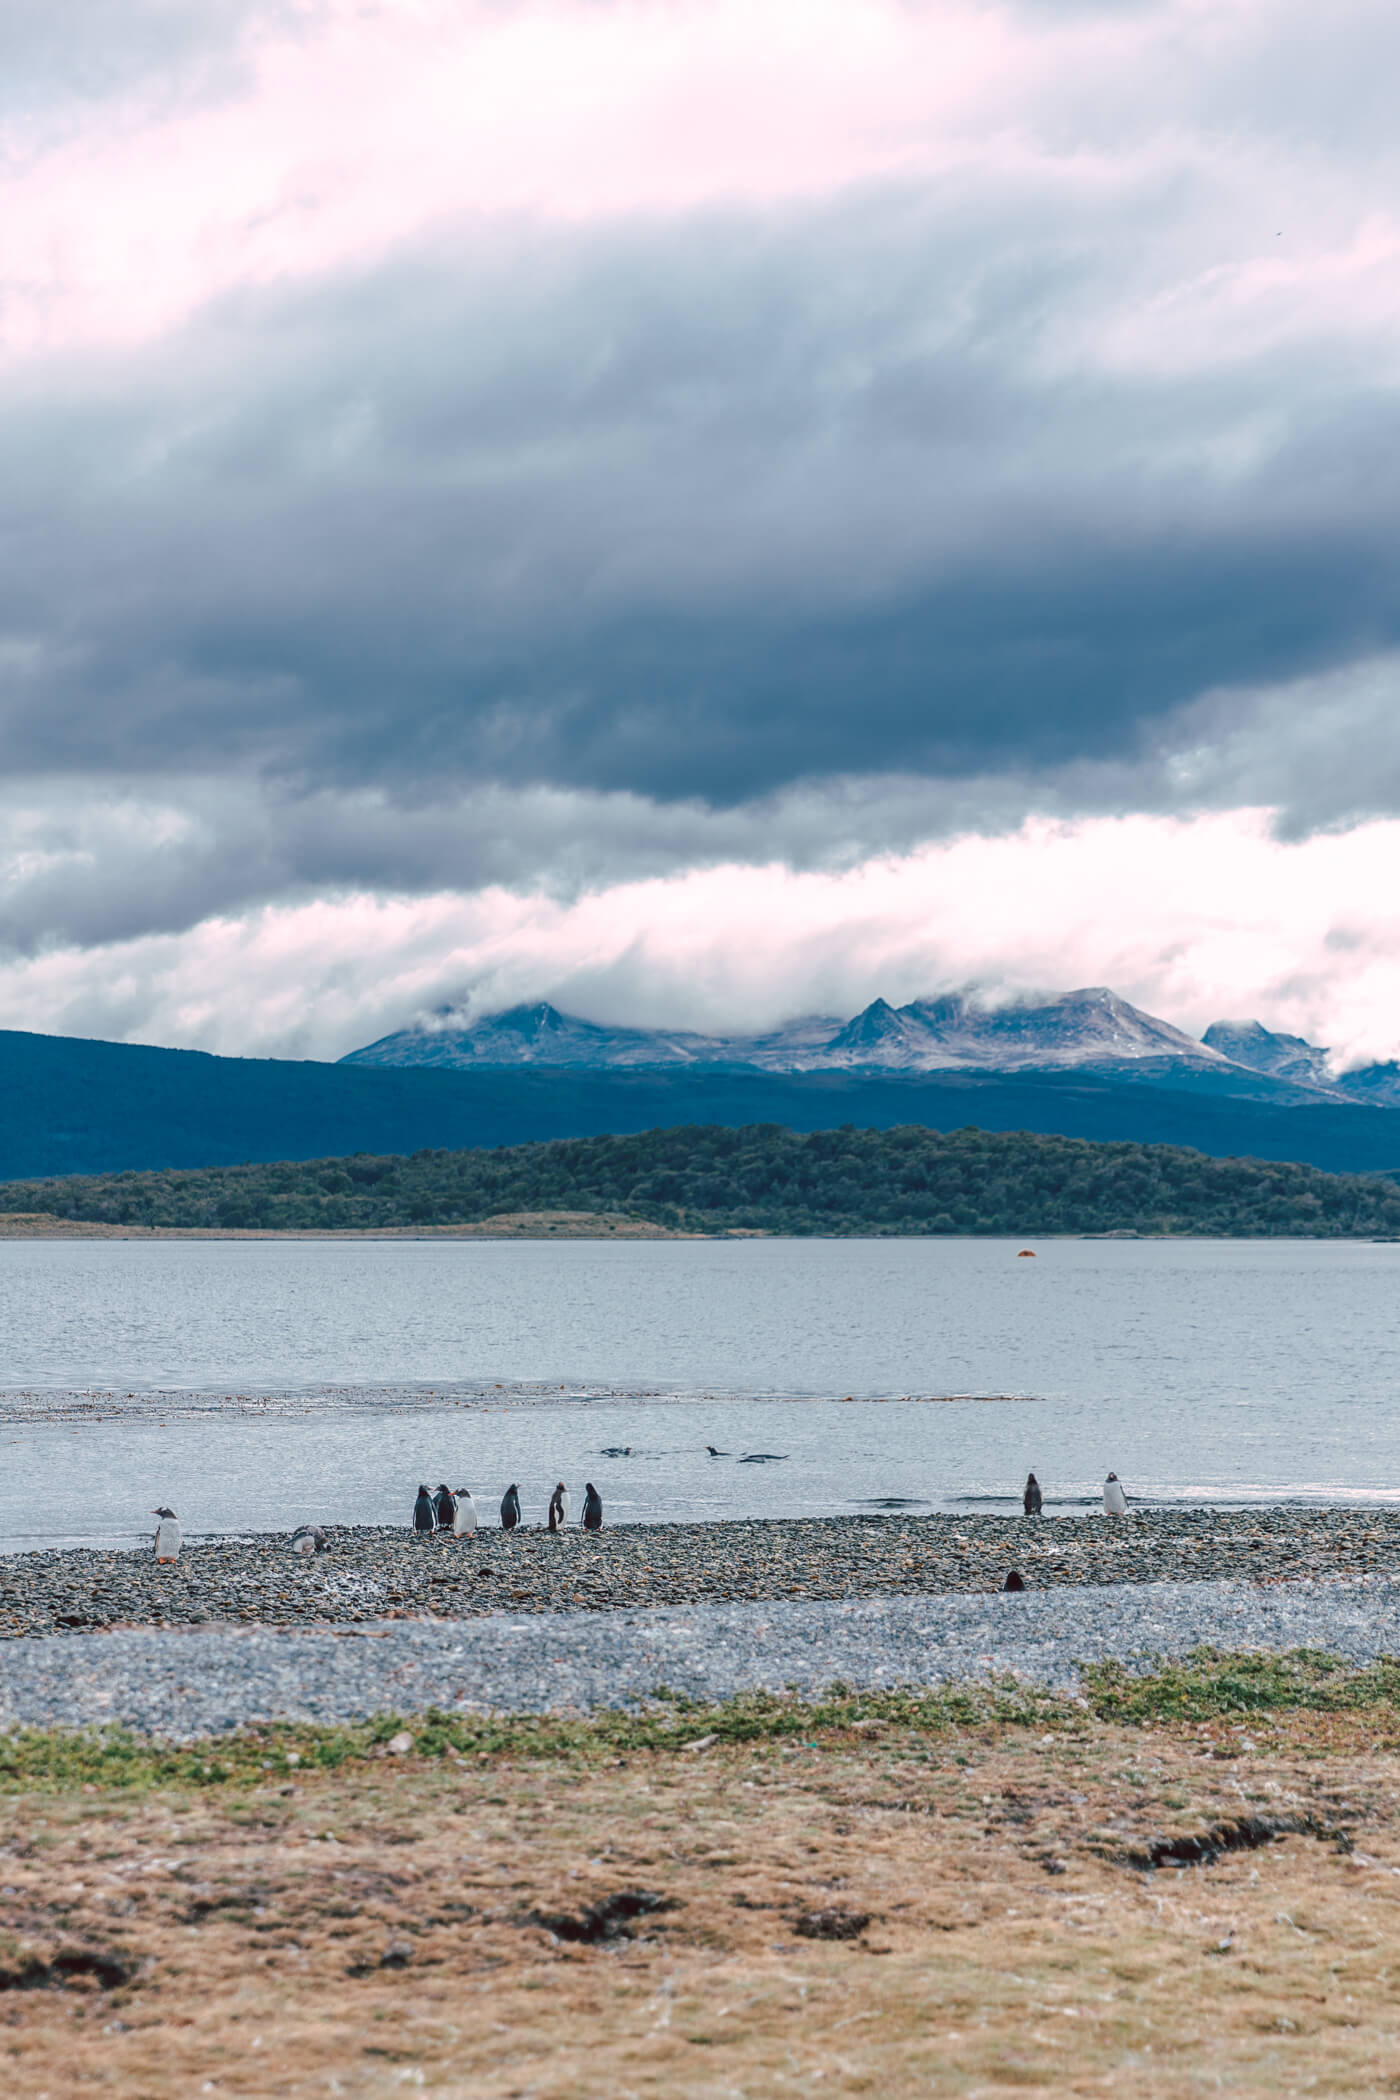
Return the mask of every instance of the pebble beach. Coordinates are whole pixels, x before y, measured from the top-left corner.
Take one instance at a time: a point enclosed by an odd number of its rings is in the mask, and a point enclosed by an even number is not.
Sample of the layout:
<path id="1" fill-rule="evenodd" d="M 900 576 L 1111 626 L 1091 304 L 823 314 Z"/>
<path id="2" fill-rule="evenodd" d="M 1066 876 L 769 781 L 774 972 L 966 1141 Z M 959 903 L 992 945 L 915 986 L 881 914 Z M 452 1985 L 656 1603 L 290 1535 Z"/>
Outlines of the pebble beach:
<path id="1" fill-rule="evenodd" d="M 1073 1694 L 1083 1664 L 1114 1660 L 1141 1670 L 1205 1645 L 1232 1650 L 1322 1647 L 1354 1664 L 1400 1651 L 1400 1578 L 1371 1576 L 1264 1585 L 1235 1581 L 1122 1583 L 1018 1594 L 916 1596 L 689 1606 L 392 1623 L 371 1627 L 213 1627 L 181 1633 L 134 1628 L 81 1642 L 31 1637 L 0 1654 L 0 1727 L 118 1725 L 165 1740 L 190 1741 L 272 1719 L 334 1725 L 385 1713 L 586 1711 L 600 1707 L 638 1707 L 664 1690 L 706 1703 L 746 1692 L 817 1694 L 840 1682 L 858 1691 L 1002 1679 Z"/>
<path id="2" fill-rule="evenodd" d="M 530 1710 L 636 1702 L 663 1684 L 709 1699 L 748 1689 L 935 1682 L 1008 1673 L 1059 1689 L 1073 1686 L 1079 1663 L 1115 1658 L 1139 1667 L 1208 1642 L 1235 1648 L 1321 1645 L 1356 1660 L 1400 1650 L 1400 1512 L 1272 1508 L 1137 1513 L 1124 1520 L 903 1517 L 628 1526 L 600 1534 L 484 1531 L 464 1540 L 369 1527 L 331 1531 L 329 1550 L 302 1561 L 281 1534 L 190 1542 L 175 1566 L 157 1566 L 150 1551 L 58 1551 L 11 1555 L 0 1563 L 0 1724 L 110 1722 L 190 1736 L 272 1718 L 336 1720 L 438 1704 Z M 1001 1593 L 1012 1566 L 1029 1585 L 1023 1597 Z"/>
<path id="3" fill-rule="evenodd" d="M 703 1524 L 627 1525 L 597 1533 L 481 1530 L 474 1537 L 416 1536 L 405 1528 L 328 1528 L 329 1550 L 300 1560 L 283 1534 L 189 1541 L 175 1566 L 157 1566 L 150 1549 L 25 1552 L 0 1558 L 0 1638 L 85 1634 L 124 1626 L 261 1625 L 354 1625 L 408 1618 L 469 1619 L 495 1614 L 603 1612 L 655 1606 L 919 1596 L 999 1590 L 1010 1568 L 1019 1568 L 1031 1590 L 1231 1579 L 1276 1583 L 1320 1576 L 1400 1572 L 1400 1511 L 1275 1508 L 1139 1512 L 1124 1519 L 919 1516 L 727 1521 Z"/>

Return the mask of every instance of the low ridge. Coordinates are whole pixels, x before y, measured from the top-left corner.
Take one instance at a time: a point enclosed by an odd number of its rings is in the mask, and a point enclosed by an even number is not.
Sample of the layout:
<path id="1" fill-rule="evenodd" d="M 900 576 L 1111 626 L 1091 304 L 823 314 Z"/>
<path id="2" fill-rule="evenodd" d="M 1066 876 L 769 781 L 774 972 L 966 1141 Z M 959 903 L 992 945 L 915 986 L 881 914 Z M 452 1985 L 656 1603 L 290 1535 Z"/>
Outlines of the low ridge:
<path id="1" fill-rule="evenodd" d="M 595 1233 L 632 1220 L 678 1232 L 855 1235 L 1134 1233 L 1233 1236 L 1400 1236 L 1400 1188 L 1384 1178 L 1327 1174 L 1306 1166 L 1208 1157 L 1179 1147 L 908 1126 L 880 1131 L 847 1128 L 800 1135 L 772 1124 L 738 1128 L 695 1126 L 483 1150 L 422 1150 L 408 1157 L 369 1156 L 150 1174 L 135 1173 L 0 1185 L 0 1211 L 130 1229 L 364 1230 L 475 1225 L 497 1218 L 513 1233 L 525 1217 L 566 1232 L 584 1219 Z"/>

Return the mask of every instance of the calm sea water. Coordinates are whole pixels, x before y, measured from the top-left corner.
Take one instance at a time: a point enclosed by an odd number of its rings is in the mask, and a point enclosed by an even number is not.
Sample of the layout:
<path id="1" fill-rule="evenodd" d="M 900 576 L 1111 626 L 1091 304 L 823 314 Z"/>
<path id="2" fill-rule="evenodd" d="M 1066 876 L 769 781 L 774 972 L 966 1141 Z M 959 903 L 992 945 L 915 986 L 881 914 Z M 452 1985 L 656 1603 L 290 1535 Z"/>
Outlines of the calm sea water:
<path id="1" fill-rule="evenodd" d="M 490 1511 L 511 1479 L 537 1520 L 555 1478 L 598 1482 L 611 1520 L 846 1512 L 902 1501 L 917 1507 L 1006 1507 L 1033 1465 L 1054 1505 L 1085 1506 L 1111 1465 L 1139 1500 L 1390 1499 L 1400 1492 L 1400 1245 L 1032 1241 L 1034 1261 L 1005 1240 L 683 1242 L 0 1242 L 0 1545 L 136 1537 L 153 1503 L 169 1500 L 192 1531 L 405 1518 L 418 1478 L 470 1484 Z M 149 1403 L 81 1428 L 14 1419 L 20 1390 L 310 1392 L 347 1387 L 344 1403 L 253 1418 L 238 1412 L 152 1418 Z M 425 1390 L 471 1380 L 551 1383 L 556 1397 L 531 1406 L 444 1405 Z M 358 1403 L 357 1389 L 424 1387 L 420 1404 L 390 1409 Z M 1011 1396 L 919 1405 L 904 1395 Z"/>

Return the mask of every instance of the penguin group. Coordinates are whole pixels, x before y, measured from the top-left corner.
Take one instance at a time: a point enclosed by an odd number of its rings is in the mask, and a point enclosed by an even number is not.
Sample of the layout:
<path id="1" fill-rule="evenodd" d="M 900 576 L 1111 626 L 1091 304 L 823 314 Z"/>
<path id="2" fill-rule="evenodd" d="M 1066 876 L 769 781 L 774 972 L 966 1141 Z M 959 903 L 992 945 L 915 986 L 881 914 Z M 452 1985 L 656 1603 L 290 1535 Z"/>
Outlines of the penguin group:
<path id="1" fill-rule="evenodd" d="M 478 1530 L 478 1515 L 473 1495 L 468 1487 L 452 1488 L 442 1481 L 434 1492 L 425 1482 L 419 1485 L 412 1515 L 412 1529 L 418 1536 L 445 1532 L 456 1537 L 469 1536 Z"/>
<path id="2" fill-rule="evenodd" d="M 1116 1472 L 1110 1471 L 1105 1481 L 1103 1491 L 1103 1506 L 1106 1516 L 1121 1516 L 1127 1513 L 1128 1506 L 1126 1494 Z M 1039 1517 L 1043 1509 L 1043 1492 L 1033 1470 L 1028 1474 L 1022 1494 L 1023 1511 L 1027 1517 Z M 1008 1593 L 1023 1593 L 1030 1587 L 1020 1569 L 1012 1568 L 1005 1577 L 1002 1589 Z"/>
<path id="3" fill-rule="evenodd" d="M 467 1488 L 452 1489 L 442 1482 L 434 1492 L 423 1482 L 419 1486 L 412 1514 L 412 1529 L 417 1536 L 448 1532 L 459 1537 L 476 1533 L 479 1521 L 474 1498 Z M 566 1483 L 558 1481 L 550 1496 L 545 1515 L 545 1528 L 552 1533 L 565 1530 L 571 1521 L 572 1499 Z M 512 1482 L 506 1489 L 500 1504 L 500 1525 L 508 1533 L 522 1527 L 524 1521 L 519 1484 Z M 581 1522 L 586 1531 L 599 1532 L 603 1527 L 602 1495 L 591 1481 L 585 1487 Z"/>
<path id="4" fill-rule="evenodd" d="M 1109 1471 L 1102 1492 L 1104 1514 L 1112 1516 L 1127 1515 L 1128 1503 L 1125 1491 L 1115 1471 Z M 1043 1493 L 1034 1471 L 1028 1474 L 1022 1495 L 1023 1509 L 1026 1516 L 1039 1516 L 1043 1508 Z"/>

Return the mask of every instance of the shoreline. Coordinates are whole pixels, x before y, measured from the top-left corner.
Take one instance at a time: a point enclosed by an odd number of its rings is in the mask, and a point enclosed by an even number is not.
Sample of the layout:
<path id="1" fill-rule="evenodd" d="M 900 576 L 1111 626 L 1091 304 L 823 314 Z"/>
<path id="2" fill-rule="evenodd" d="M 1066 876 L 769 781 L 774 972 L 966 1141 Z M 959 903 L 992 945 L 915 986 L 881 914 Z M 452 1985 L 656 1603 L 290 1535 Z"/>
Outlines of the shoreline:
<path id="1" fill-rule="evenodd" d="M 686 1232 L 641 1219 L 604 1213 L 540 1212 L 499 1213 L 475 1222 L 368 1227 L 297 1227 L 147 1226 L 65 1218 L 49 1213 L 0 1213 L 0 1239 L 40 1241 L 58 1239 L 158 1241 L 162 1240 L 423 1241 L 469 1238 L 512 1239 L 569 1239 L 694 1241 L 778 1237 L 760 1230 L 735 1229 L 719 1233 Z"/>
<path id="2" fill-rule="evenodd" d="M 905 1241 L 1018 1243 L 1025 1238 L 1046 1246 L 1064 1242 L 1166 1245 L 1209 1242 L 1215 1244 L 1400 1245 L 1400 1236 L 1380 1233 L 1274 1233 L 1146 1232 L 1134 1229 L 1046 1232 L 1032 1228 L 1021 1234 L 1008 1230 L 983 1233 L 943 1232 L 784 1232 L 762 1227 L 729 1227 L 711 1232 L 668 1227 L 641 1218 L 605 1213 L 547 1211 L 498 1213 L 480 1220 L 457 1223 L 295 1228 L 214 1226 L 151 1226 L 65 1218 L 49 1213 L 0 1213 L 0 1240 L 37 1242 L 54 1240 L 157 1241 L 431 1242 L 466 1239 L 551 1241 L 572 1240 L 632 1242 L 723 1243 L 752 1240 L 795 1242 Z"/>
<path id="3" fill-rule="evenodd" d="M 598 1533 L 482 1530 L 472 1538 L 417 1537 L 400 1527 L 326 1527 L 331 1549 L 304 1561 L 291 1553 L 287 1533 L 191 1542 L 173 1567 L 158 1566 L 148 1549 L 29 1549 L 0 1557 L 0 1642 L 47 1634 L 69 1636 L 135 1628 L 330 1628 L 385 1623 L 626 1612 L 659 1606 L 850 1602 L 997 1592 L 1014 1566 L 1034 1593 L 1148 1584 L 1236 1580 L 1266 1587 L 1320 1577 L 1400 1574 L 1400 1509 L 1315 1509 L 1274 1507 L 1145 1511 L 1117 1521 L 1083 1516 L 878 1515 L 625 1525 Z"/>

